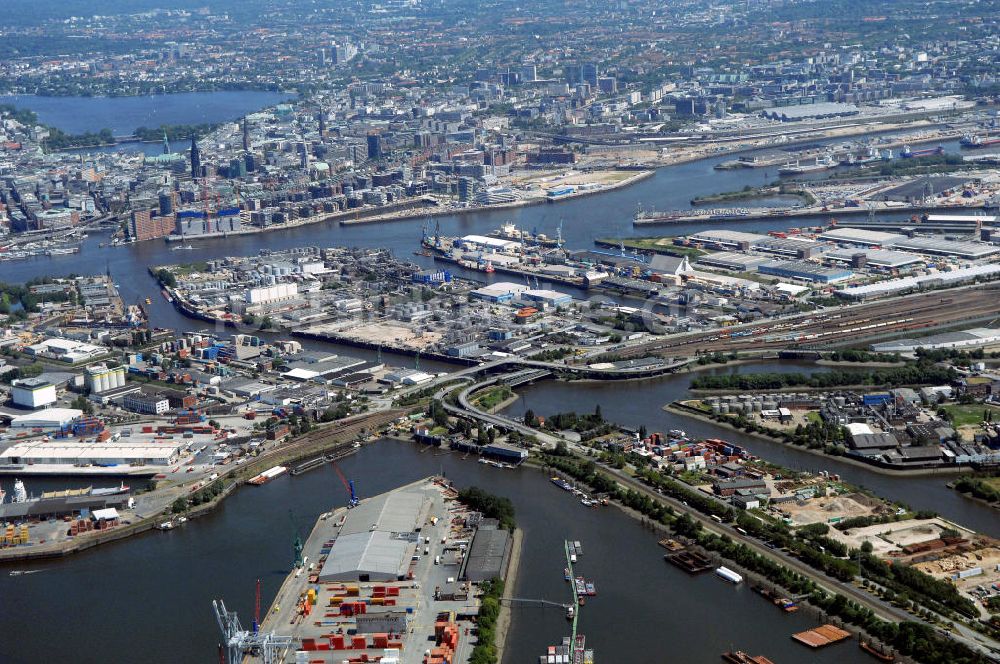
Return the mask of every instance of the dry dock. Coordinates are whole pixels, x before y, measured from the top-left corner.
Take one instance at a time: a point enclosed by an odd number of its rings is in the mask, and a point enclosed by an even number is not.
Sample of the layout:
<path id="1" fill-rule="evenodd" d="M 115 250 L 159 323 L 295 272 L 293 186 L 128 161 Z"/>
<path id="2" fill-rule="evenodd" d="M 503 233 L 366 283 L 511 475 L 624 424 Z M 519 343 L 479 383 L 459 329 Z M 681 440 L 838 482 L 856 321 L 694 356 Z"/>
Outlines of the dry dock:
<path id="1" fill-rule="evenodd" d="M 468 511 L 455 501 L 456 493 L 440 478 L 429 478 L 365 500 L 352 509 L 342 508 L 322 515 L 302 548 L 302 567 L 296 568 L 284 582 L 262 623 L 261 631 L 291 637 L 291 646 L 278 661 L 318 663 L 379 661 L 406 664 L 453 664 L 467 661 L 476 642 L 472 627 L 479 609 L 475 585 L 459 578 L 475 532 L 467 524 Z"/>

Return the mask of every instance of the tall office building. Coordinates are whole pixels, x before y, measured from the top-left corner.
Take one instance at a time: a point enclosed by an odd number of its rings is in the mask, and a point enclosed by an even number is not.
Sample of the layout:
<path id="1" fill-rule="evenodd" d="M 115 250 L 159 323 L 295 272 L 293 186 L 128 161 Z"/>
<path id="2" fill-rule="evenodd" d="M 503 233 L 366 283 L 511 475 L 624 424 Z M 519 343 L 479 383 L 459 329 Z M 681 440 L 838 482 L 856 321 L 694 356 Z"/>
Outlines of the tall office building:
<path id="1" fill-rule="evenodd" d="M 523 82 L 533 82 L 537 80 L 537 67 L 533 64 L 523 64 L 520 69 L 520 77 Z"/>
<path id="2" fill-rule="evenodd" d="M 580 64 L 566 64 L 563 68 L 565 82 L 571 85 L 574 85 L 580 82 L 582 70 Z"/>
<path id="3" fill-rule="evenodd" d="M 194 135 L 191 139 L 190 157 L 191 171 L 191 177 L 195 179 L 199 178 L 201 169 L 200 154 Z"/>
<path id="4" fill-rule="evenodd" d="M 599 65 L 595 62 L 585 62 L 580 67 L 580 82 L 587 83 L 591 86 L 592 89 L 597 88 L 599 75 Z"/>
<path id="5" fill-rule="evenodd" d="M 383 149 L 381 136 L 376 133 L 371 133 L 367 135 L 367 155 L 369 159 L 376 160 L 383 158 Z"/>

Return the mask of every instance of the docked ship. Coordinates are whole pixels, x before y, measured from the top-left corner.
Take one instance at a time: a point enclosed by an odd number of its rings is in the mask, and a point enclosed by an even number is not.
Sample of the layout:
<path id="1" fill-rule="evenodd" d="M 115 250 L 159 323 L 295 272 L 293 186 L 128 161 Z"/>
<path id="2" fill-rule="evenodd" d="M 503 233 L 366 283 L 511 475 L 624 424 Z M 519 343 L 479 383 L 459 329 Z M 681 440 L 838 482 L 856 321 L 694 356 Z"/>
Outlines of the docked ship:
<path id="1" fill-rule="evenodd" d="M 286 473 L 288 469 L 284 466 L 276 466 L 262 472 L 249 480 L 248 483 L 257 486 L 261 486 Z"/>
<path id="2" fill-rule="evenodd" d="M 778 175 L 799 175 L 828 170 L 837 166 L 837 162 L 830 156 L 817 157 L 813 163 L 809 164 L 801 164 L 797 161 L 785 165 L 778 169 Z"/>
<path id="3" fill-rule="evenodd" d="M 939 155 L 944 153 L 943 145 L 932 148 L 927 148 L 915 150 L 911 149 L 909 145 L 905 145 L 899 155 L 904 158 L 915 158 Z"/>
<path id="4" fill-rule="evenodd" d="M 502 239 L 520 242 L 527 245 L 535 245 L 549 247 L 559 247 L 559 239 L 549 237 L 543 233 L 521 231 L 514 223 L 506 223 L 498 229 L 488 232 L 486 236 Z"/>
<path id="5" fill-rule="evenodd" d="M 572 491 L 573 487 L 570 483 L 558 477 L 552 477 L 551 482 L 557 486 L 567 491 Z"/>
<path id="6" fill-rule="evenodd" d="M 1000 136 L 996 136 L 992 137 L 988 136 L 968 135 L 959 140 L 961 147 L 971 149 L 978 149 L 1000 145 Z"/>
<path id="7" fill-rule="evenodd" d="M 6 494 L 0 490 L 0 521 L 8 519 L 16 519 L 28 517 L 47 517 L 53 515 L 67 514 L 103 508 L 110 506 L 120 507 L 132 500 L 127 497 L 131 488 L 123 484 L 117 487 L 101 488 L 86 487 L 77 489 L 69 489 L 45 492 L 38 496 L 30 496 L 24 482 L 17 478 L 14 483 L 13 490 L 9 502 L 5 502 Z"/>

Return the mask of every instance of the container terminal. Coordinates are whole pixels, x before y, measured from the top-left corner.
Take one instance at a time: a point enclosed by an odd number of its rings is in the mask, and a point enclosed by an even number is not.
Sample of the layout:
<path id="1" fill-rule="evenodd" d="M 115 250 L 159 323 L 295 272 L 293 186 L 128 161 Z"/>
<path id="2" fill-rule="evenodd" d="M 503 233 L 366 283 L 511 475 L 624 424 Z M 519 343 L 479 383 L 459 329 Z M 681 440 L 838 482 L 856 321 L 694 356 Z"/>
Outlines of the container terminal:
<path id="1" fill-rule="evenodd" d="M 352 493 L 350 506 L 321 515 L 307 540 L 294 546 L 295 564 L 263 619 L 256 614 L 252 630 L 239 629 L 238 619 L 218 601 L 215 608 L 225 639 L 228 662 L 242 662 L 247 654 L 258 656 L 265 662 L 351 662 L 379 661 L 385 664 L 451 664 L 468 661 L 476 641 L 474 630 L 479 604 L 475 584 L 505 575 L 512 549 L 511 533 L 497 528 L 497 523 L 456 503 L 458 493 L 441 478 L 428 478 L 361 501 Z"/>

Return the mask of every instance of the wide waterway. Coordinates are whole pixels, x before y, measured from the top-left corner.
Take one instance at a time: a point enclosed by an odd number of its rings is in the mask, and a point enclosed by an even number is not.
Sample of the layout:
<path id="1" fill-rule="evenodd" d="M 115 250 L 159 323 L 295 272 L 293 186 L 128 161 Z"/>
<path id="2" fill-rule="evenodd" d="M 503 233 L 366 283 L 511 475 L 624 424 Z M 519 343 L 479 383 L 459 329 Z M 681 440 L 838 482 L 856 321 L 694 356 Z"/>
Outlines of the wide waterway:
<path id="1" fill-rule="evenodd" d="M 209 602 L 220 596 L 247 626 L 252 620 L 255 579 L 260 578 L 265 611 L 290 567 L 296 530 L 305 538 L 320 513 L 346 502 L 344 487 L 328 466 L 297 477 L 284 476 L 262 487 L 244 487 L 211 514 L 168 533 L 154 532 L 61 561 L 18 567 L 45 571 L 17 577 L 0 574 L 0 634 L 0 660 L 7 664 L 56 661 L 87 663 L 138 661 L 167 664 L 214 661 L 219 637 Z M 777 662 L 827 662 L 862 661 L 857 646 L 849 642 L 813 654 L 790 640 L 789 634 L 818 624 L 806 613 L 786 615 L 763 600 L 745 584 L 736 588 L 710 574 L 691 577 L 663 561 L 655 536 L 615 508 L 586 509 L 573 496 L 552 486 L 542 473 L 529 469 L 499 470 L 430 449 L 421 452 L 412 444 L 387 441 L 366 447 L 339 464 L 344 475 L 355 480 L 361 496 L 370 496 L 442 470 L 460 486 L 475 485 L 513 499 L 525 537 L 515 595 L 524 598 L 568 602 L 569 589 L 563 578 L 563 539 L 580 540 L 585 551 L 577 570 L 596 583 L 599 595 L 582 608 L 580 627 L 602 663 L 718 662 L 721 651 L 736 648 L 767 655 Z M 568 633 L 568 624 L 560 608 L 515 607 L 505 663 L 528 664 Z"/>
<path id="2" fill-rule="evenodd" d="M 164 125 L 214 123 L 234 120 L 248 113 L 294 98 L 294 93 L 266 91 L 214 91 L 123 97 L 50 97 L 31 95 L 0 95 L 0 104 L 9 104 L 35 112 L 42 124 L 56 127 L 69 134 L 96 132 L 106 128 L 117 136 L 129 136 L 139 127 L 157 127 Z"/>

